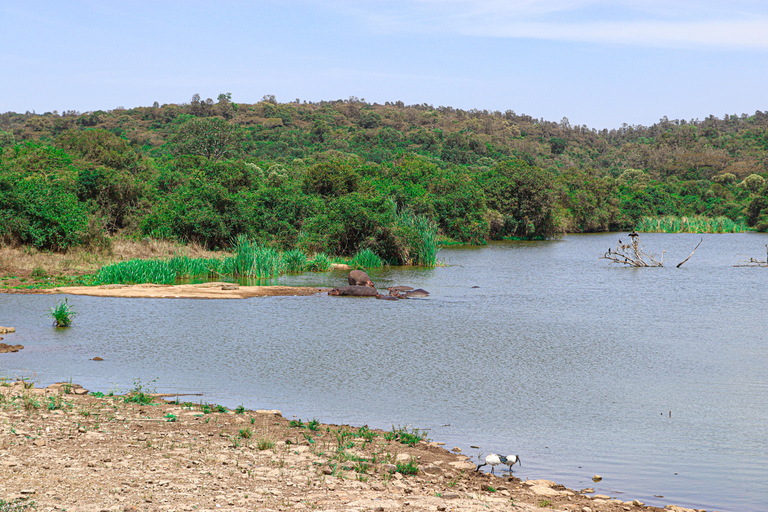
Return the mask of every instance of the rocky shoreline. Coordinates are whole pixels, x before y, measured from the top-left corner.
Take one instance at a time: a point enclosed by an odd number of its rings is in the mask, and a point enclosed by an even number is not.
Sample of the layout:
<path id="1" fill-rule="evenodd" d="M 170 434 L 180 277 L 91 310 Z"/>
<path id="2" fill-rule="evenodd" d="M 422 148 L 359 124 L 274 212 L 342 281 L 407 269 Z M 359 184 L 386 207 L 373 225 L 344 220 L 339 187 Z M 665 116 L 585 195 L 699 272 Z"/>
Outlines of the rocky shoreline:
<path id="1" fill-rule="evenodd" d="M 591 489 L 575 491 L 547 480 L 523 481 L 512 476 L 497 476 L 477 471 L 468 457 L 445 450 L 439 443 L 426 441 L 417 431 L 394 429 L 389 432 L 282 418 L 280 411 L 229 410 L 221 406 L 149 394 L 140 386 L 123 396 L 91 394 L 76 384 L 61 382 L 39 390 L 26 382 L 0 382 L 0 499 L 22 510 L 35 506 L 38 511 L 71 510 L 94 511 L 173 510 L 248 510 L 299 511 L 312 509 L 342 511 L 458 511 L 503 510 L 530 511 L 546 509 L 571 512 L 648 511 L 665 510 L 635 501 L 623 501 L 591 493 Z M 669 505 L 666 510 L 692 512 L 684 508 Z"/>

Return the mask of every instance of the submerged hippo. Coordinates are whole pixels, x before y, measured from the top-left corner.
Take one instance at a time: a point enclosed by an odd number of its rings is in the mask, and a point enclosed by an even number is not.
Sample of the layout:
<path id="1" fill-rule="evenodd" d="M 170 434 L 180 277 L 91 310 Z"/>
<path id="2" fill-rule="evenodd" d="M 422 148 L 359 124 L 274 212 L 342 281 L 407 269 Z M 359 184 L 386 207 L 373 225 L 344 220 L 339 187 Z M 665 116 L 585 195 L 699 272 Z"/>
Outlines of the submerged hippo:
<path id="1" fill-rule="evenodd" d="M 398 300 L 400 297 L 393 295 L 384 295 L 378 294 L 374 297 L 376 297 L 376 299 L 385 300 Z"/>
<path id="2" fill-rule="evenodd" d="M 417 290 L 406 291 L 404 294 L 405 296 L 410 298 L 415 297 L 419 298 L 428 297 L 430 293 L 425 290 L 421 289 L 415 289 Z"/>
<path id="3" fill-rule="evenodd" d="M 328 296 L 350 296 L 373 297 L 377 296 L 378 294 L 377 290 L 373 287 L 356 285 L 350 285 L 334 289 L 328 292 Z"/>
<path id="4" fill-rule="evenodd" d="M 364 286 L 373 288 L 374 284 L 366 272 L 359 270 L 354 270 L 349 273 L 348 277 L 348 281 L 350 285 Z"/>
<path id="5" fill-rule="evenodd" d="M 414 288 L 409 286 L 404 286 L 400 285 L 402 286 L 397 286 L 389 287 L 388 290 L 391 294 L 394 291 L 402 292 L 405 291 L 409 291 L 414 290 Z"/>

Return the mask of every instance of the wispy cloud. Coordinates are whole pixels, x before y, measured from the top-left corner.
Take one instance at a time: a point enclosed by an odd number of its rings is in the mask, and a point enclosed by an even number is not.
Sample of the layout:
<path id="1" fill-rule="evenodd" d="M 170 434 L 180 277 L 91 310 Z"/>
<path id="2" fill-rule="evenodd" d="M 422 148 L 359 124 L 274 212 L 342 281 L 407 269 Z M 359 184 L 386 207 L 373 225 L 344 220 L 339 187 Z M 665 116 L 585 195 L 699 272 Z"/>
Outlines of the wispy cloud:
<path id="1" fill-rule="evenodd" d="M 383 7 L 377 2 L 351 2 L 340 0 L 334 5 L 359 18 L 377 32 L 405 32 L 409 33 L 538 39 L 619 44 L 662 47 L 691 47 L 768 49 L 768 3 L 754 0 L 716 1 L 679 0 L 674 2 L 656 0 L 392 0 Z"/>

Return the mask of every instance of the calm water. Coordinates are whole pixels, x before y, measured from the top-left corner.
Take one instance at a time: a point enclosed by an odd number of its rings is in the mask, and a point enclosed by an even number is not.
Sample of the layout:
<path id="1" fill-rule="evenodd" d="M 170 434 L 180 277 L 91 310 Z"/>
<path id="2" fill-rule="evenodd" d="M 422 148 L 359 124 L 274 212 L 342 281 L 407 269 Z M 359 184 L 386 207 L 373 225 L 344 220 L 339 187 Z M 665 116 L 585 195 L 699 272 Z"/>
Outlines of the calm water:
<path id="1" fill-rule="evenodd" d="M 31 376 L 41 385 L 70 378 L 92 390 L 131 389 L 136 378 L 163 392 L 204 392 L 203 400 L 235 407 L 280 409 L 288 417 L 389 428 L 394 424 L 428 429 L 431 439 L 462 448 L 466 455 L 495 452 L 519 454 L 524 464 L 514 473 L 523 479 L 549 478 L 576 489 L 593 486 L 597 492 L 662 506 L 667 503 L 727 511 L 765 510 L 768 494 L 768 363 L 767 268 L 733 268 L 740 258 L 765 258 L 766 234 L 707 235 L 694 257 L 680 269 L 673 268 L 695 247 L 700 235 L 643 235 L 645 247 L 656 252 L 666 249 L 670 268 L 642 269 L 611 267 L 597 257 L 615 243 L 617 234 L 569 236 L 560 241 L 497 243 L 487 247 L 443 250 L 439 255 L 451 266 L 427 270 L 390 269 L 371 275 L 378 285 L 407 284 L 433 292 L 429 299 L 396 302 L 322 296 L 258 298 L 243 300 L 178 300 L 69 297 L 78 314 L 73 328 L 56 331 L 44 315 L 60 296 L 0 294 L 0 324 L 16 326 L 17 334 L 5 335 L 5 342 L 26 345 L 20 353 L 0 355 L 0 376 Z M 345 273 L 284 277 L 279 284 L 341 285 Z M 600 484 L 590 481 L 593 474 L 604 476 Z"/>

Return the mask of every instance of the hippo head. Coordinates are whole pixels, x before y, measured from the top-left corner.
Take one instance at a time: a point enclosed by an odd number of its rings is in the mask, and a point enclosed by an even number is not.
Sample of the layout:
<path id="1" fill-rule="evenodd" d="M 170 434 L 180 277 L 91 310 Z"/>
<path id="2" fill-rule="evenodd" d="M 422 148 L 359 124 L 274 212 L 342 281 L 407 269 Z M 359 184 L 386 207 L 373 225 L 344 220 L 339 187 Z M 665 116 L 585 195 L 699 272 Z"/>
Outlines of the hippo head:
<path id="1" fill-rule="evenodd" d="M 330 296 L 336 296 L 340 295 L 340 292 L 338 288 L 337 288 L 329 291 L 328 294 Z"/>

